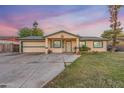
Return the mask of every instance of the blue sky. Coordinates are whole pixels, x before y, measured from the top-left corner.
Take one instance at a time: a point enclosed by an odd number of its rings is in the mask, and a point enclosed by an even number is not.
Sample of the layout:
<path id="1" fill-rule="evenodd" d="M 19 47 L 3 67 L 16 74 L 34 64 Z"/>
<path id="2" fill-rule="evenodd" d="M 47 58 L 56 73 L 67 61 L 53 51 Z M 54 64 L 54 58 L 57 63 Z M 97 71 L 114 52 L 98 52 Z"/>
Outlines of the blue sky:
<path id="1" fill-rule="evenodd" d="M 100 36 L 101 33 L 105 30 L 109 29 L 109 24 L 110 26 L 109 19 L 110 15 L 109 14 L 108 7 L 103 5 L 99 6 L 91 5 L 93 6 L 79 5 L 65 5 L 61 6 L 57 5 L 53 6 L 53 5 L 30 5 L 23 6 L 19 5 L 13 6 L 14 5 L 3 6 L 1 4 L 0 9 L 0 31 L 0 35 L 17 35 L 18 32 L 20 28 L 27 27 L 32 27 L 32 23 L 36 20 L 39 24 L 39 26 L 44 32 L 46 34 L 52 33 L 61 30 L 66 30 L 66 31 L 85 36 Z M 120 11 L 119 18 L 123 27 L 124 21 L 123 23 L 124 17 L 124 11 L 123 7 Z"/>

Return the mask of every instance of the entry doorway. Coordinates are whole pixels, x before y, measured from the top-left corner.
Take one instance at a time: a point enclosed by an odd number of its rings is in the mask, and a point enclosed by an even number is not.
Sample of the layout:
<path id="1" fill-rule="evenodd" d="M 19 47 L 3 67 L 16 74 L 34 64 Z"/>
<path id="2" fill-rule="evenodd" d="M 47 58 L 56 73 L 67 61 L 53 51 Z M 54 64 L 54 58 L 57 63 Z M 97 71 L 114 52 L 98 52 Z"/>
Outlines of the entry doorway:
<path id="1" fill-rule="evenodd" d="M 72 52 L 72 45 L 71 41 L 66 41 L 66 52 Z"/>

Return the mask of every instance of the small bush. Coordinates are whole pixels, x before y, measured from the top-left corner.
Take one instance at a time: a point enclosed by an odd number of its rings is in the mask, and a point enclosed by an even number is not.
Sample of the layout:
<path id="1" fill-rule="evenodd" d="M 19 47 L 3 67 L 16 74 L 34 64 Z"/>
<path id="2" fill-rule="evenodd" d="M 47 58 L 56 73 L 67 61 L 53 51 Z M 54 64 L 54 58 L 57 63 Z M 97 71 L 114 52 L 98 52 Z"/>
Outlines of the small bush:
<path id="1" fill-rule="evenodd" d="M 80 51 L 89 51 L 91 49 L 88 47 L 83 45 L 80 49 Z"/>
<path id="2" fill-rule="evenodd" d="M 87 54 L 90 49 L 89 47 L 83 45 L 80 49 L 80 53 L 83 54 Z"/>
<path id="3" fill-rule="evenodd" d="M 52 50 L 48 50 L 48 54 L 52 53 Z"/>

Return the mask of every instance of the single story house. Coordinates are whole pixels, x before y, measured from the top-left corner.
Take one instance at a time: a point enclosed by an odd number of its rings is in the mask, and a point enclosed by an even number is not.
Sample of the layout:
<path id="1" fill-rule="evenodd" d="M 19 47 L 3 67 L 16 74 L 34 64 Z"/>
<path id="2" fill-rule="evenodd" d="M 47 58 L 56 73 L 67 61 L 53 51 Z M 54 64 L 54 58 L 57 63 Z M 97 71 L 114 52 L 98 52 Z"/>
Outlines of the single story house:
<path id="1" fill-rule="evenodd" d="M 58 53 L 71 52 L 78 53 L 79 51 L 79 47 L 83 46 L 81 45 L 85 45 L 90 48 L 92 49 L 89 51 L 101 51 L 99 52 L 107 51 L 107 42 L 108 40 L 103 38 L 97 37 L 85 37 L 77 35 L 64 31 L 58 31 L 60 32 L 56 32 L 42 37 L 40 36 L 30 36 L 22 38 L 20 38 L 20 52 L 23 53 L 31 53 L 40 52 L 40 53 L 42 52 L 48 54 L 49 51 L 53 53 Z"/>
<path id="2" fill-rule="evenodd" d="M 18 37 L 10 36 L 0 36 L 0 52 L 19 52 L 19 44 Z"/>

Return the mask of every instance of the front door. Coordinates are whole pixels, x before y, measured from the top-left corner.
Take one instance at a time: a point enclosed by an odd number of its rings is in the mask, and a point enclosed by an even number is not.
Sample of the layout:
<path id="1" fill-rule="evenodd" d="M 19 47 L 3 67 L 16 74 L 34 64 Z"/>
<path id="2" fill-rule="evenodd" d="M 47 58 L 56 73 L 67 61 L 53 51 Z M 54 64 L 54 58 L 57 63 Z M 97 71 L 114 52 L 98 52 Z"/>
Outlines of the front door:
<path id="1" fill-rule="evenodd" d="M 67 41 L 66 44 L 66 52 L 72 52 L 71 42 L 69 41 Z"/>

